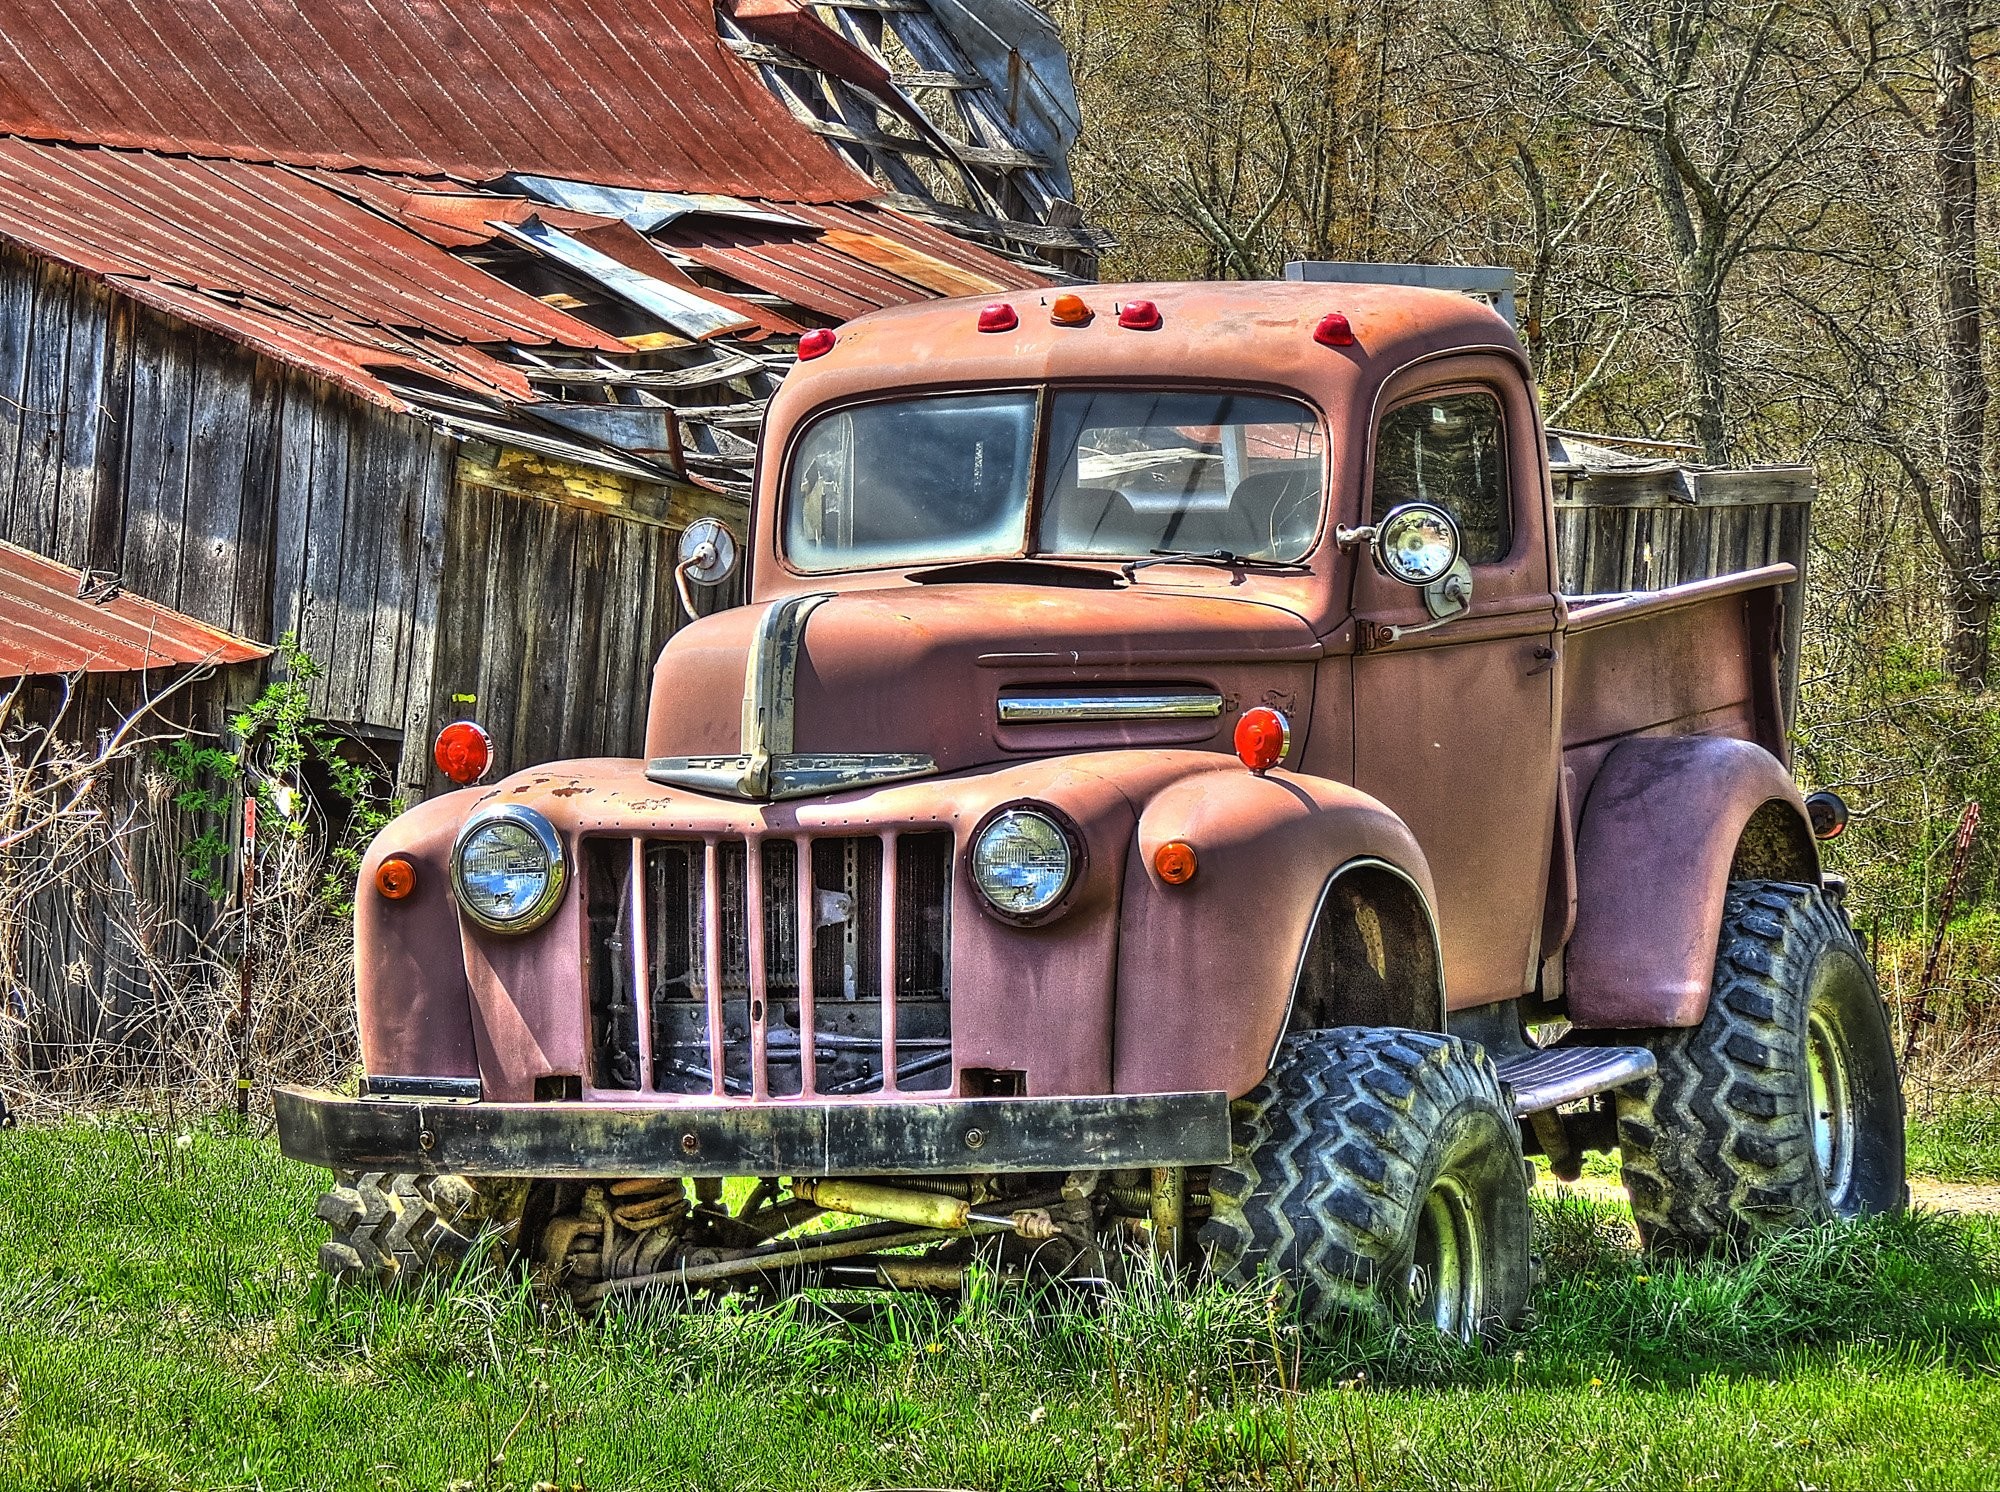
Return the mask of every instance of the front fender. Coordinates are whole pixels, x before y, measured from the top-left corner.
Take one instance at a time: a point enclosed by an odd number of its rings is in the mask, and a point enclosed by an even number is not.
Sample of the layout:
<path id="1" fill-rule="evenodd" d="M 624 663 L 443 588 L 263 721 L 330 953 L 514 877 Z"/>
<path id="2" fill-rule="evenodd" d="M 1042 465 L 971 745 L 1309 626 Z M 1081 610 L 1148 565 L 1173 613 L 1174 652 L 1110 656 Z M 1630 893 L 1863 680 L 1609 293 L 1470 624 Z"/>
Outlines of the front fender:
<path id="1" fill-rule="evenodd" d="M 1693 1027 L 1706 1012 L 1727 884 L 1733 874 L 1818 883 L 1818 856 L 1801 794 L 1783 765 L 1761 745 L 1733 738 L 1684 736 L 1627 740 L 1607 755 L 1583 805 L 1577 845 L 1578 911 L 1564 966 L 1569 1020 L 1585 1028 Z"/>
<path id="2" fill-rule="evenodd" d="M 1382 803 L 1349 785 L 1292 773 L 1212 772 L 1166 786 L 1145 803 L 1134 838 L 1121 917 L 1113 1081 L 1119 1092 L 1171 1092 L 1190 1086 L 1242 1095 L 1259 1083 L 1283 1031 L 1298 969 L 1323 891 L 1336 869 L 1355 860 L 1380 860 L 1404 872 L 1432 906 L 1435 892 L 1424 855 L 1406 825 Z M 1197 852 L 1196 876 L 1178 887 L 1162 881 L 1153 867 L 1157 848 L 1170 839 L 1185 839 Z"/>
<path id="3" fill-rule="evenodd" d="M 364 1070 L 372 1076 L 477 1077 L 479 1073 L 472 1027 L 471 994 L 461 950 L 459 918 L 449 876 L 450 850 L 459 827 L 483 793 L 469 788 L 428 799 L 391 821 L 372 842 L 363 858 L 355 899 L 355 971 L 358 1026 Z M 416 871 L 414 892 L 399 901 L 386 900 L 375 888 L 376 869 L 390 854 L 409 859 Z"/>

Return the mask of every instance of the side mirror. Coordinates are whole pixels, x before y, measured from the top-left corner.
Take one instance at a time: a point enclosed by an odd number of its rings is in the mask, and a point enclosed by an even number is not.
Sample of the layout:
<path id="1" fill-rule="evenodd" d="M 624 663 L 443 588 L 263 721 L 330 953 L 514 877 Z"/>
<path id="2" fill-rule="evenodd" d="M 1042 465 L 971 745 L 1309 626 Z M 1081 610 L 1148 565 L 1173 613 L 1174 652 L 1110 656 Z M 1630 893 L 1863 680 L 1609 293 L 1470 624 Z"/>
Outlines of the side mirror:
<path id="1" fill-rule="evenodd" d="M 1461 556 L 1461 537 L 1454 519 L 1443 509 L 1428 503 L 1407 503 L 1392 509 L 1379 523 L 1360 528 L 1336 530 L 1336 541 L 1346 548 L 1369 544 L 1378 568 L 1394 579 L 1422 590 L 1426 609 L 1433 620 L 1417 626 L 1381 628 L 1382 639 L 1391 643 L 1401 636 L 1429 630 L 1469 610 L 1473 588 L 1469 563 Z"/>
<path id="2" fill-rule="evenodd" d="M 683 609 L 690 618 L 698 615 L 689 588 L 690 581 L 706 585 L 720 584 L 734 572 L 738 559 L 737 543 L 728 528 L 718 519 L 704 516 L 687 525 L 679 541 L 675 580 Z"/>
<path id="3" fill-rule="evenodd" d="M 1375 527 L 1373 550 L 1377 563 L 1387 575 L 1409 585 L 1428 588 L 1446 579 L 1460 562 L 1461 539 L 1455 522 L 1444 509 L 1425 503 L 1409 503 L 1394 508 Z"/>

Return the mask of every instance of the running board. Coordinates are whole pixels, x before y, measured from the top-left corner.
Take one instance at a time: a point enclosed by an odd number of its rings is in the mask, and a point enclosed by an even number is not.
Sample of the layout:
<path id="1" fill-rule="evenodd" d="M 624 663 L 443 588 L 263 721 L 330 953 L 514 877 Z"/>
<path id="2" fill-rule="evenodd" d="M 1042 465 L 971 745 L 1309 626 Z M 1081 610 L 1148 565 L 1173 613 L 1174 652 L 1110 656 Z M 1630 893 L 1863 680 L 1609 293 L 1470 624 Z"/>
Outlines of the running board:
<path id="1" fill-rule="evenodd" d="M 1527 1053 L 1498 1063 L 1498 1075 L 1509 1091 L 1516 1117 L 1525 1117 L 1651 1076 L 1658 1067 L 1652 1051 L 1642 1047 L 1559 1047 Z"/>

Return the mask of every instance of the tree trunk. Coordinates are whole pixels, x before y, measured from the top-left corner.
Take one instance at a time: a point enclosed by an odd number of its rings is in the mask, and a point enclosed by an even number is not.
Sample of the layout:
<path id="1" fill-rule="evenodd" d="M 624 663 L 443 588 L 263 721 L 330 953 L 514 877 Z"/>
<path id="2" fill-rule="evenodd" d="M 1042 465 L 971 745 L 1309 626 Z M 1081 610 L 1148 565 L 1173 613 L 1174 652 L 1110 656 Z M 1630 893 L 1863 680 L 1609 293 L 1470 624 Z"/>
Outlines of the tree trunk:
<path id="1" fill-rule="evenodd" d="M 1946 596 L 1950 610 L 1946 663 L 1959 687 L 1976 691 L 1986 685 L 1990 667 L 1992 582 L 1983 529 L 1984 445 L 1989 392 L 1982 354 L 1983 335 L 1977 239 L 1979 181 L 1975 145 L 1975 79 L 1971 43 L 1971 0 L 1938 0 L 1932 36 L 1936 102 L 1933 154 L 1940 232 L 1938 290 L 1941 315 L 1941 350 L 1943 491 L 1939 522 L 1948 548 Z"/>

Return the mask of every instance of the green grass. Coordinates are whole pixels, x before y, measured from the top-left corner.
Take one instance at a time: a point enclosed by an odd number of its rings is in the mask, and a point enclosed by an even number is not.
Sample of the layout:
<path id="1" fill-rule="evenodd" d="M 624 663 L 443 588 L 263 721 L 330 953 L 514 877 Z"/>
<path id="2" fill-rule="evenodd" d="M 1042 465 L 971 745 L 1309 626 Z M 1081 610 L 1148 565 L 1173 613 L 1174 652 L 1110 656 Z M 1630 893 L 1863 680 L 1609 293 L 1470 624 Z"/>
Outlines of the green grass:
<path id="1" fill-rule="evenodd" d="M 1976 1093 L 1928 1093 L 1913 1103 L 1908 1135 L 1911 1171 L 1955 1182 L 2000 1181 L 2000 1094 Z"/>
<path id="2" fill-rule="evenodd" d="M 470 1277 L 414 1300 L 329 1290 L 315 1274 L 317 1175 L 210 1121 L 176 1128 L 112 1120 L 0 1133 L 0 1488 L 530 1487 L 539 1479 L 609 1488 L 1068 1486 L 1979 1487 L 2000 1484 L 2000 1231 L 1991 1220 L 1916 1216 L 1793 1236 L 1745 1266 L 1655 1267 L 1628 1250 L 1619 1210 L 1573 1200 L 1540 1208 L 1547 1268 L 1529 1326 L 1499 1348 L 1477 1353 L 1378 1330 L 1311 1342 L 1277 1320 L 1260 1293 L 1140 1287 L 1096 1319 L 1004 1295 L 959 1308 L 907 1302 L 851 1325 L 809 1306 L 678 1314 L 640 1307 L 591 1325 L 506 1278 Z"/>

